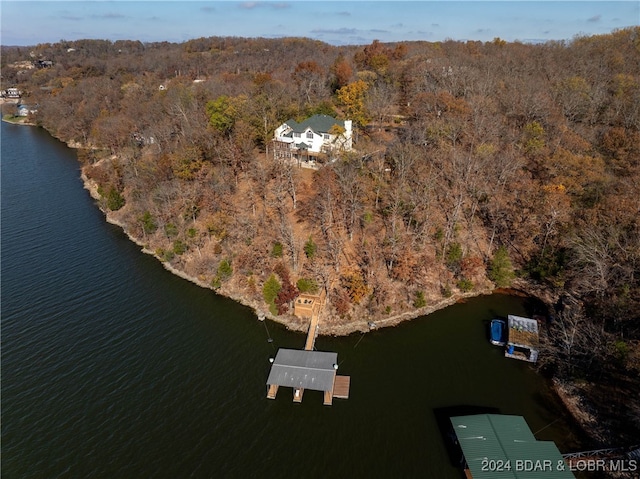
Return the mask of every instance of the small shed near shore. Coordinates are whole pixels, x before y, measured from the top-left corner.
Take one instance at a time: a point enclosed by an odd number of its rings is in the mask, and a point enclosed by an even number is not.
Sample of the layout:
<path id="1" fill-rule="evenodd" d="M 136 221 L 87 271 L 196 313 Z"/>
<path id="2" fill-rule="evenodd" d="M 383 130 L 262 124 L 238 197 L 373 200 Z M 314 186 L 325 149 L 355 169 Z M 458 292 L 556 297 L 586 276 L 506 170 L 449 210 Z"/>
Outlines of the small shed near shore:
<path id="1" fill-rule="evenodd" d="M 324 289 L 318 294 L 301 293 L 296 299 L 294 303 L 294 315 L 300 318 L 311 318 L 314 314 L 318 314 L 326 297 L 326 292 Z"/>

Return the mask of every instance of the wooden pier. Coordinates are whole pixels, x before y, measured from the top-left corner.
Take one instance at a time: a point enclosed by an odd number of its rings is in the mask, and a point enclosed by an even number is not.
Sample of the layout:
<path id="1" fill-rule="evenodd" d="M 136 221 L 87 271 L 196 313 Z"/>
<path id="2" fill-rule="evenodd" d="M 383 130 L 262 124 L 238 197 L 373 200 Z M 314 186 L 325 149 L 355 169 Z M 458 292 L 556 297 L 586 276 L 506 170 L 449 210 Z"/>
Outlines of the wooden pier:
<path id="1" fill-rule="evenodd" d="M 318 333 L 319 325 L 319 314 L 314 311 L 314 313 L 311 318 L 310 323 L 304 350 L 310 351 L 314 349 L 315 341 Z"/>
<path id="2" fill-rule="evenodd" d="M 318 334 L 320 313 L 324 305 L 326 295 L 324 291 L 318 295 L 302 295 L 296 300 L 295 309 L 295 314 L 300 317 L 308 317 L 310 320 L 307 337 L 304 349 L 310 351 L 314 349 L 315 341 Z"/>
<path id="3" fill-rule="evenodd" d="M 280 349 L 273 363 L 271 371 L 267 380 L 267 399 L 275 399 L 280 386 L 291 387 L 293 391 L 293 402 L 298 403 L 302 402 L 305 389 L 315 390 L 324 392 L 324 405 L 331 405 L 334 398 L 349 399 L 350 383 L 350 376 L 337 375 L 337 353 L 315 351 Z"/>

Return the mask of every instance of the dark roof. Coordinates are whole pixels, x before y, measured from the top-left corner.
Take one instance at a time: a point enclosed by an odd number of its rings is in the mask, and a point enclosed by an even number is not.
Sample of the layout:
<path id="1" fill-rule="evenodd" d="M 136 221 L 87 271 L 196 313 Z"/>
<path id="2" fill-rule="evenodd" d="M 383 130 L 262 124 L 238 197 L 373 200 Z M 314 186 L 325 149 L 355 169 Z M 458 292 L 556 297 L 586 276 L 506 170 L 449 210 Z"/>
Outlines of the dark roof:
<path id="1" fill-rule="evenodd" d="M 491 414 L 476 415 L 451 417 L 452 424 L 469 469 L 474 479 L 568 479 L 574 477 L 564 462 L 562 456 L 553 441 L 537 441 L 523 417 L 518 416 Z M 499 471 L 486 462 L 493 460 L 493 464 L 508 465 L 510 469 Z"/>
<path id="2" fill-rule="evenodd" d="M 266 384 L 322 391 L 332 391 L 336 372 L 334 366 L 337 362 L 337 352 L 327 352 L 284 349 L 279 349 L 274 361 Z"/>
<path id="3" fill-rule="evenodd" d="M 285 123 L 295 132 L 302 133 L 308 129 L 306 128 L 310 128 L 317 133 L 328 133 L 331 128 L 336 124 L 344 128 L 344 121 L 337 120 L 331 116 L 318 114 L 310 117 L 299 123 L 292 119 L 289 120 Z"/>

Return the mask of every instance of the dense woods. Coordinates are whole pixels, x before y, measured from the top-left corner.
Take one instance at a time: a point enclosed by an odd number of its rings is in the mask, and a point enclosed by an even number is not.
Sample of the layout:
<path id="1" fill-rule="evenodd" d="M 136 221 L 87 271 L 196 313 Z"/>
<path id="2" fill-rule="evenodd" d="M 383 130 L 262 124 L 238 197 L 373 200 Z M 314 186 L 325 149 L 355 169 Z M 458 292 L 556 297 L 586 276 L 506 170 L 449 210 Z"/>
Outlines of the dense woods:
<path id="1" fill-rule="evenodd" d="M 104 208 L 162 260 L 222 292 L 285 315 L 300 288 L 327 289 L 326 321 L 339 324 L 359 319 L 376 320 L 418 311 L 461 293 L 515 287 L 537 295 L 553 305 L 540 367 L 577 388 L 594 409 L 612 401 L 619 414 L 605 425 L 630 438 L 640 430 L 639 380 L 640 360 L 640 29 L 634 27 L 604 35 L 536 45 L 504 42 L 418 42 L 337 47 L 306 39 L 201 38 L 180 44 L 87 40 L 2 49 L 2 88 L 16 86 L 26 94 L 22 100 L 38 107 L 32 120 L 66 142 L 81 146 L 86 175 L 98 185 Z M 290 117 L 299 121 L 316 112 L 355 122 L 355 149 L 313 171 L 274 159 L 269 148 L 274 129 Z M 617 399 L 609 398 L 597 384 L 618 389 Z M 52 61 L 52 66 L 29 67 L 38 60 Z"/>

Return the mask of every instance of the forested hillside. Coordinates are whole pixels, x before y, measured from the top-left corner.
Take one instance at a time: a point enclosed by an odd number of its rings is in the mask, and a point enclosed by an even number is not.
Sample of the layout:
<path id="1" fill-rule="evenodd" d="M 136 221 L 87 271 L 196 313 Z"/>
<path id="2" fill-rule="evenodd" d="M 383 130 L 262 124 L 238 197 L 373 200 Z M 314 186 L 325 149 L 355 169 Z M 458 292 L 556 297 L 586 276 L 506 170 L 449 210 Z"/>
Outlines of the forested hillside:
<path id="1" fill-rule="evenodd" d="M 363 47 L 337 47 L 306 39 L 203 38 L 180 44 L 85 40 L 2 50 L 2 88 L 18 86 L 30 105 L 38 105 L 33 120 L 64 141 L 81 147 L 86 175 L 98 185 L 104 209 L 165 262 L 227 295 L 254 303 L 286 317 L 289 304 L 299 290 L 327 289 L 326 321 L 337 325 L 359 320 L 381 320 L 398 314 L 422 311 L 450 296 L 514 286 L 556 303 L 542 366 L 559 378 L 578 378 L 596 407 L 601 393 L 586 386 L 593 380 L 619 385 L 626 409 L 618 430 L 640 431 L 640 407 L 628 392 L 637 388 L 640 369 L 640 28 L 599 36 L 536 45 L 502 42 L 373 43 Z M 274 159 L 270 149 L 274 129 L 290 117 L 299 121 L 316 112 L 354 121 L 356 149 L 314 171 Z M 24 61 L 53 61 L 51 67 L 26 68 Z"/>

